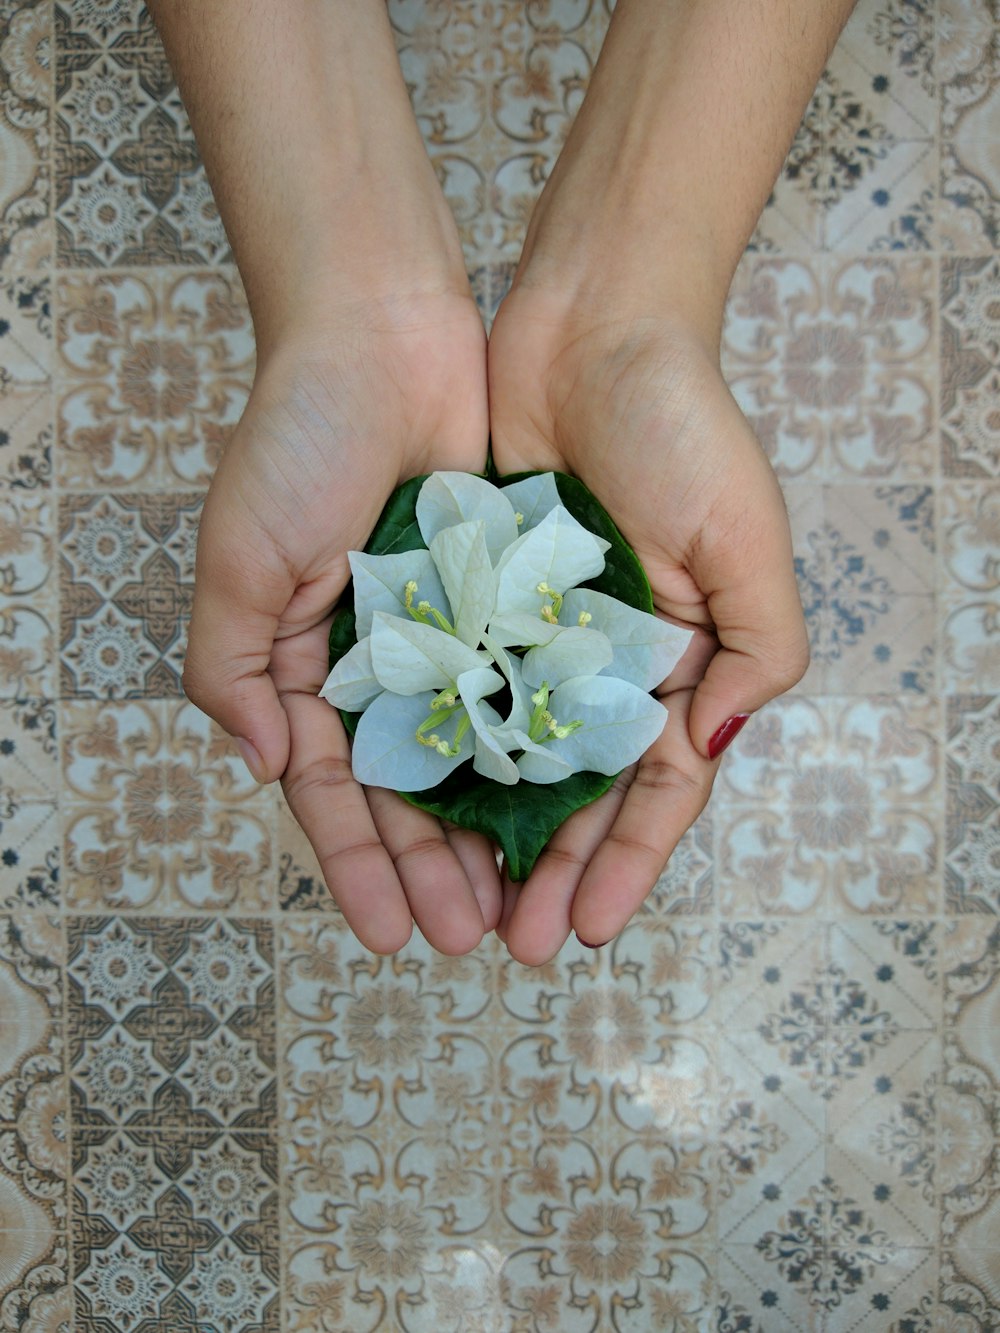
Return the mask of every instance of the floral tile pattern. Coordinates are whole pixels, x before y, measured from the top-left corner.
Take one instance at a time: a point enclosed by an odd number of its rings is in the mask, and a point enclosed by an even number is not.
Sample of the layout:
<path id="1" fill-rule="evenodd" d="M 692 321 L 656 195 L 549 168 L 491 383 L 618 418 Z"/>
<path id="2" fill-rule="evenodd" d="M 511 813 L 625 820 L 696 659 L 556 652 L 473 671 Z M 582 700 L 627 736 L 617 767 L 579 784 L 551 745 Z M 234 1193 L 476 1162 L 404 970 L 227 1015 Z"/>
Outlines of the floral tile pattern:
<path id="1" fill-rule="evenodd" d="M 272 792 L 255 785 L 225 734 L 193 705 L 162 701 L 106 704 L 70 701 L 61 705 L 63 867 L 66 902 L 76 910 L 154 908 L 160 912 L 179 909 L 260 911 L 271 907 Z"/>
<path id="2" fill-rule="evenodd" d="M 225 1332 L 276 1330 L 278 1280 L 272 936 L 269 924 L 219 917 L 196 920 L 77 918 L 68 926 L 71 1090 L 75 1103 L 73 1238 L 77 1327 L 83 1329 L 201 1330 L 208 1324 Z"/>
<path id="3" fill-rule="evenodd" d="M 1000 483 L 973 484 L 969 483 L 941 486 L 941 507 L 942 667 L 947 690 L 957 692 L 1000 689 L 1000 621 L 997 614 L 1000 603 L 1000 568 L 995 557 L 1000 533 Z"/>
<path id="4" fill-rule="evenodd" d="M 55 652 L 57 611 L 54 569 L 53 503 L 45 494 L 0 490 L 0 698 L 11 699 L 32 697 L 53 698 L 57 695 Z"/>
<path id="5" fill-rule="evenodd" d="M 32 489 L 49 484 L 51 476 L 51 365 L 52 353 L 49 278 L 22 274 L 0 279 L 0 352 L 4 371 L 0 378 L 0 480 L 17 488 Z"/>
<path id="6" fill-rule="evenodd" d="M 62 483 L 67 486 L 101 488 L 152 484 L 182 486 L 208 484 L 230 431 L 243 412 L 252 379 L 254 350 L 249 317 L 238 279 L 226 272 L 196 273 L 166 270 L 142 276 L 109 274 L 62 277 L 58 285 L 58 441 Z"/>
<path id="7" fill-rule="evenodd" d="M 845 261 L 746 258 L 732 289 L 724 339 L 724 365 L 731 387 L 781 478 L 842 479 L 865 477 L 925 478 L 933 472 L 935 409 L 935 288 L 933 263 L 921 257 Z"/>
<path id="8" fill-rule="evenodd" d="M 437 956 L 418 936 L 396 957 L 369 956 L 352 937 L 280 792 L 257 788 L 221 731 L 182 698 L 180 680 L 201 499 L 255 374 L 249 315 L 185 113 L 142 0 L 14 0 L 0 8 L 0 913 L 0 1333 L 794 1333 L 996 1333 L 1000 1328 L 1000 786 L 1000 379 L 1000 157 L 1000 12 L 993 0 L 860 0 L 817 88 L 732 290 L 724 337 L 725 374 L 783 480 L 813 658 L 802 684 L 754 718 L 722 762 L 713 799 L 622 936 L 595 953 L 571 940 L 549 965 L 523 969 L 491 938 L 466 959 Z M 613 7 L 610 0 L 388 0 L 402 69 L 431 159 L 457 219 L 475 297 L 488 326 L 513 277 L 525 224 L 589 83 Z"/>
<path id="9" fill-rule="evenodd" d="M 67 1283 L 67 1192 L 68 1156 L 62 1028 L 62 935 L 55 921 L 35 911 L 19 920 L 11 916 L 0 917 L 0 1318 L 7 1329 L 58 1327 L 59 1318 L 70 1318 Z"/>
<path id="10" fill-rule="evenodd" d="M 1000 914 L 1000 701 L 993 695 L 954 696 L 948 700 L 947 760 L 948 764 L 946 890 L 949 911 Z"/>
<path id="11" fill-rule="evenodd" d="M 59 264 L 72 267 L 180 263 L 212 265 L 229 257 L 228 243 L 159 40 L 147 13 L 132 3 L 55 6 L 55 162 Z"/>
<path id="12" fill-rule="evenodd" d="M 882 6 L 860 5 L 845 29 L 808 108 L 752 242 L 753 249 L 808 254 L 818 249 L 851 252 L 930 249 L 934 247 L 938 165 L 936 84 L 934 66 L 935 6 L 924 0 L 891 0 Z"/>
<path id="13" fill-rule="evenodd" d="M 946 475 L 971 478 L 1000 477 L 1000 424 L 996 412 L 1000 382 L 1000 261 L 993 259 L 942 259 L 941 320 L 941 417 L 942 469 Z"/>
<path id="14" fill-rule="evenodd" d="M 0 15 L 0 161 L 4 165 L 0 185 L 0 268 L 8 274 L 47 267 L 51 264 L 49 123 L 53 95 L 52 76 L 52 0 L 43 0 L 35 5 L 7 4 Z"/>
<path id="15" fill-rule="evenodd" d="M 65 496 L 60 502 L 60 677 L 63 696 L 90 698 L 179 696 L 186 627 L 191 607 L 196 536 L 202 495 L 175 492 L 167 494 L 86 494 Z"/>
<path id="16" fill-rule="evenodd" d="M 941 248 L 966 253 L 987 253 L 996 248 L 1000 235 L 1000 170 L 996 150 L 996 111 L 1000 78 L 1000 41 L 997 30 L 998 12 L 994 0 L 945 0 L 941 7 L 938 64 L 941 87 Z"/>
<path id="17" fill-rule="evenodd" d="M 40 906 L 50 910 L 59 906 L 59 833 L 58 810 L 59 770 L 56 742 L 56 705 L 35 700 L 5 700 L 0 703 L 0 903 L 6 911 L 20 906 Z"/>
<path id="18" fill-rule="evenodd" d="M 791 696 L 771 705 L 741 736 L 721 774 L 721 790 L 714 799 L 719 828 L 720 909 L 727 915 L 804 914 L 818 916 L 869 913 L 931 914 L 940 910 L 941 853 L 938 811 L 941 804 L 937 706 L 933 700 L 871 697 L 862 699 Z"/>

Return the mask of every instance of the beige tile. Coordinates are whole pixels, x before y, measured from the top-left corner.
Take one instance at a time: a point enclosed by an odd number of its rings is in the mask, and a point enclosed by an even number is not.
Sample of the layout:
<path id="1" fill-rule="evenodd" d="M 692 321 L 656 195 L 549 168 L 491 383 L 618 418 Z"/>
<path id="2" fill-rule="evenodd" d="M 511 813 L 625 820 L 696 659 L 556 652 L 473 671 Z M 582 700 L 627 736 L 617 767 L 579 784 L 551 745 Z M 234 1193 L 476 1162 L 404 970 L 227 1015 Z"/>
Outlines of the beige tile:
<path id="1" fill-rule="evenodd" d="M 969 478 L 994 478 L 1000 475 L 1000 420 L 996 411 L 1000 389 L 1000 268 L 995 258 L 989 259 L 943 259 L 941 271 L 941 428 L 942 470 L 946 476 Z"/>
<path id="2" fill-rule="evenodd" d="M 738 739 L 724 765 L 714 807 L 719 829 L 720 908 L 727 916 L 767 914 L 933 913 L 940 907 L 942 821 L 937 707 L 934 700 L 894 698 L 849 699 L 793 697 L 777 701 Z"/>
<path id="3" fill-rule="evenodd" d="M 997 615 L 1000 575 L 995 555 L 1000 537 L 1000 483 L 948 483 L 940 488 L 941 611 L 941 641 L 943 683 L 949 692 L 993 691 L 1000 687 L 1000 622 Z"/>
<path id="4" fill-rule="evenodd" d="M 77 910 L 154 908 L 160 912 L 218 909 L 262 911 L 272 906 L 272 793 L 255 785 L 226 736 L 191 704 L 164 702 L 107 703 L 80 701 L 64 703 L 60 709 L 64 804 L 62 809 L 64 886 L 67 905 Z"/>
<path id="5" fill-rule="evenodd" d="M 967 254 L 987 254 L 996 247 L 1000 222 L 1000 169 L 996 149 L 996 128 L 1000 66 L 996 38 L 996 11 L 990 0 L 946 0 L 940 7 L 939 23 L 938 76 L 941 86 L 941 248 Z"/>
<path id="6" fill-rule="evenodd" d="M 57 614 L 53 502 L 45 494 L 0 490 L 0 699 L 54 698 L 58 691 L 55 667 L 55 654 Z"/>
<path id="7" fill-rule="evenodd" d="M 249 315 L 238 279 L 232 270 L 198 273 L 162 269 L 143 275 L 108 274 L 61 276 L 56 290 L 58 361 L 56 379 L 59 476 L 64 486 L 79 488 L 205 485 L 212 477 L 224 444 L 243 411 L 253 376 L 254 344 Z"/>
<path id="8" fill-rule="evenodd" d="M 749 257 L 742 264 L 730 293 L 723 347 L 724 370 L 735 395 L 782 479 L 843 480 L 861 477 L 924 478 L 933 470 L 936 389 L 935 270 L 929 259 L 914 257 L 835 261 L 831 259 L 789 260 Z"/>
<path id="9" fill-rule="evenodd" d="M 947 752 L 946 905 L 950 912 L 996 913 L 1000 907 L 1000 802 L 996 776 L 1000 770 L 1000 701 L 992 695 L 965 695 L 948 698 Z"/>

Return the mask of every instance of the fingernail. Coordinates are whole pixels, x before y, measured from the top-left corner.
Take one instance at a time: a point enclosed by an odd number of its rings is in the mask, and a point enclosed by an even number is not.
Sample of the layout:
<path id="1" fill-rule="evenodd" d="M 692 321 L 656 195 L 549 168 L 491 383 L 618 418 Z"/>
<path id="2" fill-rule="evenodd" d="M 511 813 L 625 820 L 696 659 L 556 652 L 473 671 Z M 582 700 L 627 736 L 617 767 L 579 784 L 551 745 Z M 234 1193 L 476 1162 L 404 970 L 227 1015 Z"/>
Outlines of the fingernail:
<path id="1" fill-rule="evenodd" d="M 708 742 L 708 754 L 710 759 L 714 760 L 724 751 L 740 732 L 750 717 L 750 714 L 736 714 L 728 719 L 714 734 Z"/>
<path id="2" fill-rule="evenodd" d="M 603 947 L 602 944 L 594 944 L 585 940 L 576 932 L 576 937 L 579 943 L 588 949 L 595 950 Z"/>
<path id="3" fill-rule="evenodd" d="M 253 779 L 261 785 L 264 781 L 264 766 L 262 758 L 253 744 L 244 737 L 235 738 L 235 744 Z"/>

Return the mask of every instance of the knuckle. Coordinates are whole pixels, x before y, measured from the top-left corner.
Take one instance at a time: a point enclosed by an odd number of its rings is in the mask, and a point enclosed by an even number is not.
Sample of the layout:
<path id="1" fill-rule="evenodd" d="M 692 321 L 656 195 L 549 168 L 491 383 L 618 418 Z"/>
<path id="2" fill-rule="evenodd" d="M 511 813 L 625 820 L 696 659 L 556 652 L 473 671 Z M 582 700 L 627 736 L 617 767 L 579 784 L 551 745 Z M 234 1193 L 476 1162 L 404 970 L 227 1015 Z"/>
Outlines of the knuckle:
<path id="1" fill-rule="evenodd" d="M 575 872 L 581 872 L 586 864 L 585 858 L 576 850 L 569 845 L 551 844 L 545 849 L 544 856 L 546 864 L 558 868 L 565 868 Z"/>
<path id="2" fill-rule="evenodd" d="M 295 772 L 286 773 L 282 780 L 282 788 L 289 805 L 293 808 L 312 802 L 318 796 L 335 797 L 344 792 L 354 781 L 349 758 L 334 756 L 329 756 L 311 762 Z"/>
<path id="3" fill-rule="evenodd" d="M 431 861 L 440 856 L 445 847 L 443 838 L 430 834 L 414 838 L 407 842 L 392 859 L 399 868 L 415 862 L 420 863 Z"/>

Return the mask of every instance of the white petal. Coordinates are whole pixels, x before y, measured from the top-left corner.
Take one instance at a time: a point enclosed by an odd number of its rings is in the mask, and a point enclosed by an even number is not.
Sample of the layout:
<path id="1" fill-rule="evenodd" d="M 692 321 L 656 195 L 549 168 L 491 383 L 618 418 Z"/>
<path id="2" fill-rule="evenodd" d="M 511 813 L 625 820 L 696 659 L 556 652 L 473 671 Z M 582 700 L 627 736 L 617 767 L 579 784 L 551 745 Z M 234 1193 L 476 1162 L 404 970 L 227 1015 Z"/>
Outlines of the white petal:
<path id="1" fill-rule="evenodd" d="M 384 689 L 373 673 L 370 645 L 370 638 L 366 637 L 355 644 L 339 660 L 328 676 L 320 692 L 320 697 L 327 699 L 333 706 L 351 711 L 360 711 L 366 708 Z"/>
<path id="2" fill-rule="evenodd" d="M 402 791 L 420 791 L 434 786 L 450 774 L 457 766 L 471 757 L 473 747 L 468 735 L 463 739 L 458 757 L 450 758 L 440 755 L 434 748 L 420 744 L 415 735 L 417 728 L 429 713 L 432 694 L 428 692 L 407 697 L 385 692 L 376 699 L 360 718 L 352 747 L 352 768 L 356 779 L 362 783 Z M 447 728 L 446 737 L 450 739 L 454 728 Z"/>
<path id="3" fill-rule="evenodd" d="M 503 686 L 503 678 L 494 671 L 485 668 L 464 673 L 457 681 L 462 700 L 466 706 L 476 738 L 474 768 L 482 775 L 495 781 L 510 785 L 518 781 L 519 773 L 516 765 L 504 748 L 504 738 L 494 733 L 503 730 L 492 725 L 484 714 L 481 703 L 485 695 L 494 693 Z M 507 745 L 507 749 L 515 748 L 512 742 Z"/>
<path id="4" fill-rule="evenodd" d="M 549 742 L 544 745 L 536 744 L 524 733 L 518 731 L 515 735 L 519 745 L 524 751 L 517 761 L 517 766 L 522 778 L 536 784 L 549 784 L 560 781 L 573 774 L 574 770 L 558 753 L 559 742 Z"/>
<path id="5" fill-rule="evenodd" d="M 489 623 L 489 635 L 492 641 L 504 647 L 514 646 L 523 647 L 547 644 L 560 633 L 563 627 L 545 620 L 537 613 L 533 615 L 526 612 L 511 612 L 503 615 L 494 616 Z M 544 600 L 540 595 L 537 600 L 540 604 Z"/>
<path id="6" fill-rule="evenodd" d="M 425 690 L 439 690 L 456 681 L 461 673 L 482 666 L 488 659 L 445 631 L 414 621 L 408 617 L 404 619 L 377 612 L 374 617 L 371 638 L 371 655 L 374 674 L 383 687 L 401 695 L 412 695 Z"/>
<path id="7" fill-rule="evenodd" d="M 609 775 L 615 774 L 637 760 L 661 734 L 667 718 L 667 710 L 660 702 L 636 686 L 609 676 L 576 677 L 562 684 L 549 696 L 549 710 L 562 726 L 579 719 L 585 725 L 564 739 L 551 741 L 556 753 L 578 771 L 594 771 Z"/>
<path id="8" fill-rule="evenodd" d="M 652 615 L 627 605 L 615 598 L 590 589 L 574 589 L 567 593 L 561 611 L 561 618 L 570 623 L 577 620 L 581 612 L 589 612 L 592 617 L 588 628 L 600 630 L 610 640 L 614 654 L 611 664 L 602 670 L 604 674 L 626 680 L 645 691 L 651 690 L 662 682 L 679 660 L 693 637 L 692 632 L 669 624 Z"/>
<path id="9" fill-rule="evenodd" d="M 518 532 L 513 507 L 499 488 L 482 478 L 463 472 L 435 472 L 423 483 L 416 504 L 416 517 L 421 533 L 428 547 L 438 533 L 461 522 L 481 519 L 484 523 L 486 543 L 492 562 L 498 560 L 504 549 L 516 539 Z"/>
<path id="10" fill-rule="evenodd" d="M 522 659 L 523 680 L 529 685 L 537 688 L 544 680 L 552 688 L 573 677 L 596 675 L 613 660 L 612 646 L 604 634 L 589 628 L 567 626 L 546 645 L 533 648 Z"/>
<path id="11" fill-rule="evenodd" d="M 502 488 L 502 492 L 514 509 L 523 515 L 523 521 L 518 527 L 518 533 L 523 534 L 537 526 L 550 511 L 561 504 L 554 474 L 550 472 L 523 479 Z"/>
<path id="12" fill-rule="evenodd" d="M 439 572 L 453 616 L 452 622 L 458 639 L 475 649 L 493 609 L 494 593 L 494 578 L 485 538 L 485 525 L 482 520 L 458 523 L 436 534 L 430 544 L 431 555 Z"/>
<path id="13" fill-rule="evenodd" d="M 610 543 L 590 533 L 562 506 L 553 510 L 538 525 L 507 549 L 496 568 L 497 584 L 496 614 L 505 615 L 510 612 L 538 613 L 544 599 L 536 590 L 543 581 L 560 593 L 600 573 L 604 567 L 604 554 Z"/>
<path id="14" fill-rule="evenodd" d="M 520 659 L 508 653 L 487 634 L 483 636 L 483 644 L 502 672 L 510 688 L 512 697 L 512 705 L 510 713 L 503 725 L 508 728 L 516 727 L 527 730 L 533 708 L 530 698 L 532 691 L 523 680 Z"/>
<path id="15" fill-rule="evenodd" d="M 405 608 L 405 584 L 412 579 L 419 586 L 414 601 L 425 599 L 450 619 L 450 610 L 439 575 L 429 551 L 415 551 L 378 556 L 356 551 L 348 552 L 353 577 L 358 639 L 366 637 L 371 633 L 372 617 L 375 611 L 411 620 Z"/>

